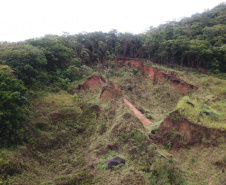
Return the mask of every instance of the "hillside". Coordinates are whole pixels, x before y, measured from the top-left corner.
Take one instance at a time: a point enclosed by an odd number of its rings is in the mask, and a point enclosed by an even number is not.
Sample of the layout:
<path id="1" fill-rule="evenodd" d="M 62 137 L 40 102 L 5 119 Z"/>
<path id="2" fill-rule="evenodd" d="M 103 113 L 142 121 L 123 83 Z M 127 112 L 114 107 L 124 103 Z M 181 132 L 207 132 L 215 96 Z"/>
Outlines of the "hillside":
<path id="1" fill-rule="evenodd" d="M 226 4 L 221 4 L 213 9 L 176 22 L 172 22 L 155 28 L 151 28 L 146 33 L 135 35 L 127 33 L 119 33 L 115 30 L 108 33 L 99 32 L 60 36 L 48 35 L 42 38 L 31 39 L 20 43 L 0 43 L 0 184 L 19 184 L 23 185 L 44 184 L 72 185 L 77 184 L 156 184 L 160 185 L 173 184 L 196 184 L 223 185 L 226 181 L 226 86 L 225 73 L 226 67 L 225 46 Z"/>

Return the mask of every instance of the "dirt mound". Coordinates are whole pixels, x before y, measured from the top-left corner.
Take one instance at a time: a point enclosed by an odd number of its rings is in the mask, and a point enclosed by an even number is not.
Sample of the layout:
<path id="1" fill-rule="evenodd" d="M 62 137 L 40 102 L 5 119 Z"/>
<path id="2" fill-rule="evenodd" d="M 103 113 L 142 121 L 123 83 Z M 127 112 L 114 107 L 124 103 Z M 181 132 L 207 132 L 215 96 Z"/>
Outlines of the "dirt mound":
<path id="1" fill-rule="evenodd" d="M 91 92 L 95 92 L 100 86 L 104 86 L 106 83 L 105 79 L 100 75 L 94 75 L 94 76 L 87 78 L 85 82 L 81 85 L 79 85 L 78 90 L 82 90 L 86 91 L 86 90 L 90 89 Z"/>
<path id="2" fill-rule="evenodd" d="M 143 124 L 145 126 L 150 125 L 148 124 L 152 124 L 152 122 L 146 118 L 143 114 L 132 105 L 129 101 L 124 98 L 123 99 L 125 103 L 134 113 L 137 117 Z"/>
<path id="3" fill-rule="evenodd" d="M 121 94 L 121 90 L 118 86 L 113 83 L 109 82 L 107 85 L 102 88 L 102 92 L 101 93 L 100 98 L 102 101 L 105 100 L 112 100 L 110 99 L 116 100 L 118 96 L 119 97 Z"/>
<path id="4" fill-rule="evenodd" d="M 192 123 L 185 118 L 179 114 L 180 113 L 176 111 L 172 113 L 171 113 L 168 118 L 165 119 L 159 127 L 156 133 L 150 135 L 150 138 L 157 142 L 174 149 L 179 149 L 177 148 L 185 147 L 197 144 L 202 144 L 208 147 L 212 145 L 212 146 L 216 146 L 221 142 L 225 142 L 226 140 L 226 131 L 223 131 L 218 129 L 210 128 Z"/>
<path id="5" fill-rule="evenodd" d="M 116 69 L 121 61 L 124 65 L 127 65 L 131 67 L 132 68 L 136 67 L 140 71 L 146 76 L 151 79 L 154 84 L 159 84 L 157 83 L 168 81 L 166 82 L 171 82 L 176 88 L 178 90 L 182 93 L 188 93 L 192 90 L 195 90 L 199 88 L 195 86 L 187 83 L 180 79 L 175 76 L 175 74 L 167 74 L 160 70 L 156 68 L 144 65 L 142 61 L 137 59 L 138 60 L 130 59 L 116 59 L 118 60 L 114 60 Z"/>

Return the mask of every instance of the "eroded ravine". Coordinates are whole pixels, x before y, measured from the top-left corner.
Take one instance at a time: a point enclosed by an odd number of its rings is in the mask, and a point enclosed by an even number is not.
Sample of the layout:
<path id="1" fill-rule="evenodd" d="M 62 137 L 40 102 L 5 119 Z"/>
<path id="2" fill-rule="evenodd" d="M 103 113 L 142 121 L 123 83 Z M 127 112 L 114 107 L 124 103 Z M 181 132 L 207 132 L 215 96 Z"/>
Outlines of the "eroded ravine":
<path id="1" fill-rule="evenodd" d="M 130 110 L 132 110 L 137 117 L 143 124 L 145 126 L 152 124 L 153 123 L 149 120 L 138 110 L 125 98 L 123 96 L 123 99 L 124 103 L 128 106 Z"/>
<path id="2" fill-rule="evenodd" d="M 156 114 L 148 110 L 152 107 L 145 107 L 145 102 L 140 100 L 143 96 L 133 98 L 141 93 L 142 88 L 138 89 L 134 84 L 135 83 L 140 85 L 148 90 L 154 87 L 159 89 L 152 93 L 161 93 L 165 90 L 167 93 L 167 89 L 161 88 L 161 84 L 152 84 L 148 89 L 146 84 L 139 84 L 138 80 L 142 80 L 141 74 L 138 79 L 125 80 L 121 82 L 118 80 L 113 79 L 113 81 L 106 81 L 97 75 L 93 75 L 95 76 L 88 78 L 84 84 L 79 86 L 79 90 L 86 91 L 92 94 L 96 93 L 98 101 L 100 100 L 100 105 L 103 105 L 104 113 L 113 120 L 109 126 L 110 136 L 107 145 L 103 144 L 103 146 L 98 153 L 98 155 L 105 154 L 109 151 L 114 153 L 119 151 L 121 144 L 121 139 L 119 143 L 115 144 L 115 141 L 111 138 L 120 138 L 126 129 L 128 133 L 133 133 L 140 128 L 144 129 L 141 135 L 146 135 L 150 136 L 147 139 L 147 143 L 166 148 L 172 151 L 173 155 L 172 160 L 178 161 L 180 162 L 174 164 L 180 169 L 184 169 L 181 166 L 188 162 L 198 166 L 193 161 L 203 159 L 198 154 L 196 155 L 192 153 L 195 149 L 195 147 L 202 147 L 206 150 L 216 150 L 221 140 L 225 138 L 225 133 L 214 129 L 204 127 L 191 122 L 182 115 L 172 115 L 173 111 L 168 115 L 164 115 L 164 122 L 163 120 L 159 126 L 154 116 L 150 118 L 153 122 L 147 119 L 145 115 L 149 115 Z M 215 179 L 211 175 L 219 172 L 216 170 L 212 170 L 207 175 L 209 184 L 212 184 Z M 185 160 L 183 157 L 184 152 L 189 153 L 185 150 L 192 148 L 192 150 L 189 155 Z M 182 91 L 174 91 L 180 95 L 172 100 L 176 101 L 178 97 L 182 97 L 184 94 L 181 94 Z M 124 111 L 129 112 L 126 110 L 132 110 L 133 114 L 120 114 Z M 180 87 L 170 83 L 169 83 L 173 90 Z M 196 170 L 202 174 L 206 174 L 205 170 Z M 190 94 L 196 90 L 194 87 L 193 91 L 183 91 Z M 215 161 L 209 157 L 209 163 L 214 163 Z M 154 107 L 153 102 L 145 100 Z M 101 140 L 99 144 L 93 145 L 98 148 L 100 146 Z M 169 92 L 167 97 L 170 99 L 171 95 Z M 124 85 L 123 83 L 128 84 L 133 84 L 130 86 Z M 135 119 L 132 122 L 130 115 Z M 129 87 L 133 90 L 127 90 L 127 87 Z M 201 155 L 207 157 L 204 153 Z M 196 173 L 193 167 L 193 173 Z M 198 179 L 200 182 L 204 179 Z M 163 113 L 160 108 L 159 112 Z M 146 80 L 149 84 L 149 79 Z M 193 89 L 188 86 L 188 89 Z M 145 126 L 150 125 L 150 128 Z M 190 179 L 195 181 L 197 179 Z M 182 82 L 178 83 L 182 85 Z M 150 131 L 150 133 L 146 134 L 146 133 Z M 159 97 L 158 101 L 161 100 Z"/>
<path id="3" fill-rule="evenodd" d="M 122 59 L 116 59 L 112 61 L 115 63 L 115 67 L 116 69 L 121 61 L 124 65 L 130 66 L 133 70 L 134 67 L 138 69 L 144 75 L 148 77 L 153 83 L 154 84 L 159 84 L 160 82 L 164 82 L 168 81 L 169 82 L 182 94 L 188 94 L 193 91 L 198 89 L 198 87 L 194 85 L 190 84 L 175 76 L 175 74 L 168 74 L 159 69 L 158 68 L 145 65 L 142 60 L 134 59 L 126 59 L 120 58 Z"/>

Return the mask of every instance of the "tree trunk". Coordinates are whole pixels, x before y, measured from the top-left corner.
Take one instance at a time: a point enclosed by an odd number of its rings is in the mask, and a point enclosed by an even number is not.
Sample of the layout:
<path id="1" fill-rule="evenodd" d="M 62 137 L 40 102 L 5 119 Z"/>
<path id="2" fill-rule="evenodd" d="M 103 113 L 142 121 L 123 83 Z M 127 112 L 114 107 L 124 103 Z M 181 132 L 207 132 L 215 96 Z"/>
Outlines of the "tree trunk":
<path id="1" fill-rule="evenodd" d="M 183 53 L 181 56 L 181 67 L 183 67 Z"/>

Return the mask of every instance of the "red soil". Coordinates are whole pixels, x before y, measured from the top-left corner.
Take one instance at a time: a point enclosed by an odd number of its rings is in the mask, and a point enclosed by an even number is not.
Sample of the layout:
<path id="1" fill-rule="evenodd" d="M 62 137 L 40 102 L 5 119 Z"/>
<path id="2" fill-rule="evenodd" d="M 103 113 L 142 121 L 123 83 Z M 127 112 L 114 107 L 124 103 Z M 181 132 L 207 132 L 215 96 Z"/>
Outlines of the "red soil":
<path id="1" fill-rule="evenodd" d="M 79 85 L 78 89 L 81 90 L 85 90 L 85 91 L 89 89 L 92 91 L 90 92 L 95 92 L 100 86 L 104 86 L 106 83 L 105 79 L 100 75 L 95 75 L 91 77 L 86 79 L 86 81 L 81 85 Z"/>
<path id="2" fill-rule="evenodd" d="M 120 88 L 116 85 L 113 83 L 109 83 L 107 86 L 103 87 L 100 97 L 100 98 L 102 101 L 105 100 L 114 99 L 115 101 L 117 97 L 121 95 L 121 93 L 122 93 Z"/>
<path id="3" fill-rule="evenodd" d="M 169 117 L 165 119 L 161 125 L 159 126 L 157 135 L 150 135 L 150 138 L 165 145 L 170 141 L 173 149 L 177 149 L 179 148 L 189 146 L 187 145 L 203 144 L 207 147 L 211 146 L 216 146 L 219 144 L 217 138 L 223 137 L 222 138 L 225 142 L 226 140 L 226 131 L 224 131 L 217 129 L 204 127 L 204 126 L 192 123 L 185 118 L 181 116 L 180 120 L 174 120 L 171 118 L 174 113 L 174 116 L 176 112 L 172 113 L 171 113 Z"/>
<path id="4" fill-rule="evenodd" d="M 134 113 L 137 117 L 143 124 L 145 126 L 150 125 L 148 124 L 152 124 L 152 122 L 146 118 L 143 114 L 132 105 L 129 101 L 124 98 L 123 99 L 125 103 Z"/>
<path id="5" fill-rule="evenodd" d="M 117 68 L 120 61 L 122 61 L 124 65 L 128 65 L 132 68 L 136 67 L 137 68 L 146 76 L 152 80 L 154 84 L 156 84 L 164 81 L 168 81 L 172 83 L 180 92 L 181 93 L 189 93 L 190 89 L 191 90 L 199 88 L 195 86 L 187 83 L 180 79 L 175 76 L 176 75 L 171 74 L 167 74 L 160 70 L 156 68 L 144 65 L 142 61 L 140 60 L 127 59 L 121 60 L 118 59 L 113 61 L 115 62 Z"/>

